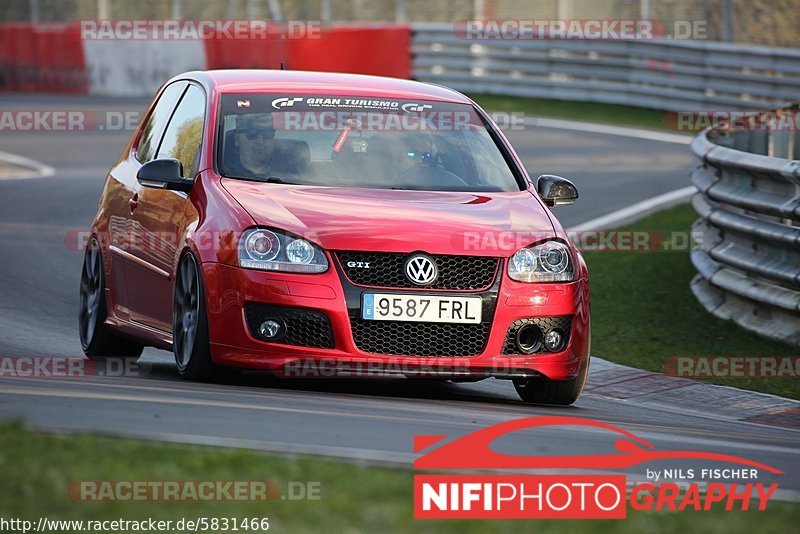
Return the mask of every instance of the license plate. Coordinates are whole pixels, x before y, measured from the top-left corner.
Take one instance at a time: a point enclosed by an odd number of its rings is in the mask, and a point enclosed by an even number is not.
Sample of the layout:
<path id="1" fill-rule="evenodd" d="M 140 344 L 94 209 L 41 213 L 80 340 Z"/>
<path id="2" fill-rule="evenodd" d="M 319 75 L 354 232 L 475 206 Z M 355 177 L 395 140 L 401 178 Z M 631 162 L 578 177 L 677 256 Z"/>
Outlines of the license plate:
<path id="1" fill-rule="evenodd" d="M 422 296 L 389 294 L 364 294 L 362 300 L 362 319 L 368 320 L 432 322 L 449 323 L 480 323 L 482 314 L 482 299 L 478 297 L 450 297 L 426 295 Z"/>

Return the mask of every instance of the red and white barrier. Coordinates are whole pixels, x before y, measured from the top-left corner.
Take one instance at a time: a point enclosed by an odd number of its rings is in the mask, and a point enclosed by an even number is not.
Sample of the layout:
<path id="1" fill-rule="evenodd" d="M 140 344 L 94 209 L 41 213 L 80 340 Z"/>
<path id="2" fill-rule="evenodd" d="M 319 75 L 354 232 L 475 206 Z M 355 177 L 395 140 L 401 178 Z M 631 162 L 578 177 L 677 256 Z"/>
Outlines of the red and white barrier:
<path id="1" fill-rule="evenodd" d="M 165 80 L 183 71 L 228 68 L 256 68 L 277 69 L 283 62 L 288 69 L 356 73 L 411 78 L 410 28 L 402 25 L 330 27 L 322 29 L 311 37 L 283 39 L 277 33 L 267 38 L 240 39 L 229 36 L 217 36 L 205 39 L 83 39 L 80 23 L 0 23 L 0 91 L 52 92 L 123 96 L 150 96 Z"/>
<path id="2" fill-rule="evenodd" d="M 79 30 L 76 26 L 65 24 L 48 24 L 36 25 L 25 23 L 8 23 L 0 25 L 0 90 L 15 91 L 34 91 L 80 93 L 87 92 L 87 76 Z"/>

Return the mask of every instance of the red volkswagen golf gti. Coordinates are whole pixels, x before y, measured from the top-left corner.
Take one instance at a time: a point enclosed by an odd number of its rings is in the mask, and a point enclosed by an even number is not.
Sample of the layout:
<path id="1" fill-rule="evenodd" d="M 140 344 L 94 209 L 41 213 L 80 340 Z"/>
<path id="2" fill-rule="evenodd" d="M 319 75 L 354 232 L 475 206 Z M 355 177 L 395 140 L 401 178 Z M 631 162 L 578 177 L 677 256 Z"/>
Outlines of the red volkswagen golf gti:
<path id="1" fill-rule="evenodd" d="M 574 202 L 579 193 L 569 180 L 546 174 L 532 182 L 506 138 L 482 109 L 458 91 L 418 82 L 357 75 L 279 71 L 207 71 L 178 75 L 162 87 L 127 146 L 108 174 L 86 248 L 80 287 L 80 339 L 88 358 L 138 358 L 145 345 L 173 351 L 179 373 L 189 379 L 213 379 L 228 368 L 268 370 L 283 376 L 362 376 L 374 373 L 470 380 L 492 377 L 510 379 L 525 402 L 568 404 L 578 399 L 586 379 L 590 354 L 590 309 L 586 264 L 549 208 Z"/>

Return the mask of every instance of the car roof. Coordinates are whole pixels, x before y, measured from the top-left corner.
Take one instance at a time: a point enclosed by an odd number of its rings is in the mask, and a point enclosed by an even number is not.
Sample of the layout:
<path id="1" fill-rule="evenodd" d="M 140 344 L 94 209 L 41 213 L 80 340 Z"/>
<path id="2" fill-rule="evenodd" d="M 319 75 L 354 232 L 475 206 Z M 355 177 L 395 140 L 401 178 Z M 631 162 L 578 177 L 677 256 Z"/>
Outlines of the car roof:
<path id="1" fill-rule="evenodd" d="M 471 104 L 470 99 L 456 91 L 442 86 L 409 80 L 367 75 L 323 72 L 303 71 L 240 69 L 242 70 L 213 70 L 188 72 L 173 79 L 181 79 L 192 78 L 219 93 L 238 93 L 257 92 L 291 94 L 319 94 L 346 95 L 372 97 L 389 97 L 461 103 Z"/>

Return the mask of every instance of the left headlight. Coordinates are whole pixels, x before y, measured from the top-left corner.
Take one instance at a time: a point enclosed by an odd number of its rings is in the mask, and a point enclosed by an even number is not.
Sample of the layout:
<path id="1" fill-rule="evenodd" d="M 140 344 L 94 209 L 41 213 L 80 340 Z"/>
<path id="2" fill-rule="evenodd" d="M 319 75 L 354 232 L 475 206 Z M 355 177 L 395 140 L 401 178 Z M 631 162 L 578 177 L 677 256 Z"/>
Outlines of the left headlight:
<path id="1" fill-rule="evenodd" d="M 323 251 L 316 245 L 304 239 L 265 229 L 256 229 L 245 230 L 240 239 L 238 251 L 239 265 L 244 268 L 288 272 L 311 273 L 320 273 L 326 271 L 328 267 L 328 261 Z"/>
<path id="2" fill-rule="evenodd" d="M 571 254 L 567 245 L 557 241 L 548 241 L 539 244 L 521 249 L 513 255 L 508 264 L 508 275 L 515 280 L 525 282 L 565 282 L 572 281 L 574 277 L 574 269 Z"/>

